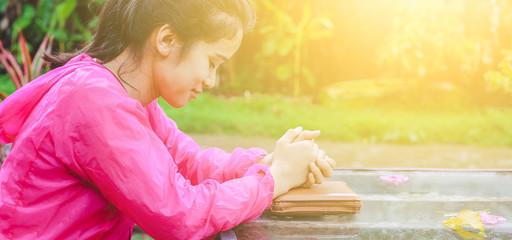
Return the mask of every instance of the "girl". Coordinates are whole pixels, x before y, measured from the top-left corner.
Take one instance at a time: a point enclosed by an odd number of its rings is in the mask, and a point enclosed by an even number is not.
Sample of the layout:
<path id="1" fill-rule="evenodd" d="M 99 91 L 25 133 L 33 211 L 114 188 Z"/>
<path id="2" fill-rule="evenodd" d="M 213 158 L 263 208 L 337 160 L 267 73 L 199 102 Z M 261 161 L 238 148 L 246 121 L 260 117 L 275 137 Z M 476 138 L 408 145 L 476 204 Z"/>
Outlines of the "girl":
<path id="1" fill-rule="evenodd" d="M 13 94 L 0 104 L 0 140 L 5 143 L 13 141 L 13 147 L 0 172 L 0 239 L 130 239 L 134 222 L 155 239 L 198 239 L 211 236 L 257 217 L 270 205 L 273 198 L 299 185 L 317 183 L 332 174 L 333 161 L 312 141 L 320 132 L 290 129 L 276 144 L 274 152 L 269 155 L 260 149 L 236 149 L 230 154 L 215 148 L 203 150 L 168 118 L 155 100 L 160 96 L 173 107 L 179 108 L 202 92 L 204 87 L 214 87 L 216 68 L 234 54 L 240 46 L 243 34 L 251 30 L 255 16 L 249 0 L 107 0 L 100 15 L 97 32 L 92 43 L 77 53 L 45 57 L 54 69 Z"/>

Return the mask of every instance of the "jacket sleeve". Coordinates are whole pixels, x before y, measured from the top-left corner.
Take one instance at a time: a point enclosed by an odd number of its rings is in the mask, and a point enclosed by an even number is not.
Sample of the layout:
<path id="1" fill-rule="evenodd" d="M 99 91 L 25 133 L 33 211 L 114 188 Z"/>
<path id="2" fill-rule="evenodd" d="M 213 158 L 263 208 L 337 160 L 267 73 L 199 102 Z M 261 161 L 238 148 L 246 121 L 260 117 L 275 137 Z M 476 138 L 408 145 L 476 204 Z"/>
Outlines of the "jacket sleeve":
<path id="1" fill-rule="evenodd" d="M 91 87 L 64 95 L 55 110 L 54 132 L 53 132 L 57 155 L 66 160 L 71 169 L 95 186 L 114 206 L 126 214 L 146 232 L 156 239 L 196 239 L 210 236 L 233 227 L 242 222 L 256 218 L 271 204 L 274 184 L 267 165 L 253 164 L 240 178 L 221 183 L 214 180 L 205 180 L 195 186 L 180 173 L 178 166 L 166 147 L 153 131 L 147 117 L 147 112 L 138 102 L 104 87 Z"/>
<path id="2" fill-rule="evenodd" d="M 149 118 L 154 130 L 171 154 L 178 167 L 180 173 L 186 178 L 190 180 L 192 184 L 197 184 L 207 179 L 213 179 L 222 182 L 240 177 L 258 160 L 268 154 L 263 149 L 257 148 L 251 148 L 246 150 L 241 148 L 234 149 L 232 153 L 227 153 L 223 150 L 218 148 L 209 148 L 202 151 L 200 147 L 193 139 L 179 130 L 175 122 L 166 116 L 156 100 L 148 106 Z"/>

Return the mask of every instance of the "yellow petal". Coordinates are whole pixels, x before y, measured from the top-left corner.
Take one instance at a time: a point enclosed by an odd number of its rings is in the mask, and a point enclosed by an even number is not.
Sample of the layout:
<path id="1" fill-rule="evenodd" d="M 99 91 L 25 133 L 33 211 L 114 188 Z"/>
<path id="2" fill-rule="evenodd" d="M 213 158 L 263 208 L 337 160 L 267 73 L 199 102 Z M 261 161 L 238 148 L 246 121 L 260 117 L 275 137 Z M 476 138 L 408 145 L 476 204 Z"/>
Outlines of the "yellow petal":
<path id="1" fill-rule="evenodd" d="M 485 235 L 483 222 L 482 222 L 481 218 L 477 212 L 469 210 L 461 210 L 457 215 L 457 216 L 444 221 L 444 225 L 448 228 L 455 230 L 460 236 L 467 238 L 477 238 L 484 237 Z M 466 225 L 479 230 L 480 234 L 475 233 L 468 231 L 461 227 L 462 225 Z"/>

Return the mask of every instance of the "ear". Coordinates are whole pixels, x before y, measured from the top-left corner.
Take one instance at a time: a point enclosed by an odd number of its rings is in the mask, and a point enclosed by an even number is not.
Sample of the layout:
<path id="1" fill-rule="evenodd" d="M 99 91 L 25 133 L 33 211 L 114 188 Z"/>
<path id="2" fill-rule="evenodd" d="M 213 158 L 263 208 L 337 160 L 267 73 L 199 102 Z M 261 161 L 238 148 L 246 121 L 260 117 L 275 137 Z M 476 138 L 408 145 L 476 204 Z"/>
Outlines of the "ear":
<path id="1" fill-rule="evenodd" d="M 155 48 L 156 48 L 157 53 L 164 57 L 166 57 L 171 53 L 177 42 L 177 37 L 170 25 L 166 24 L 158 28 L 153 32 Z"/>

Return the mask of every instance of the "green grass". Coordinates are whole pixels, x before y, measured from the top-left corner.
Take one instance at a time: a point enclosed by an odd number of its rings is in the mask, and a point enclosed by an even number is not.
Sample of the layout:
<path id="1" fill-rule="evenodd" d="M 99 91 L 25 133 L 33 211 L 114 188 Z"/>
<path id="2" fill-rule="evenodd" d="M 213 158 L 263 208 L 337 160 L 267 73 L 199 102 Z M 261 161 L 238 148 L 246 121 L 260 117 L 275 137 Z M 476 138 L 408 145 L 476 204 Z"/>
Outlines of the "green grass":
<path id="1" fill-rule="evenodd" d="M 322 131 L 321 138 L 338 141 L 375 143 L 424 144 L 461 144 L 487 146 L 512 146 L 512 107 L 489 107 L 465 105 L 433 104 L 418 106 L 399 103 L 382 103 L 378 101 L 340 101 L 336 103 L 317 105 L 304 100 L 298 103 L 279 96 L 270 96 L 266 95 L 252 96 L 250 100 L 246 100 L 242 97 L 225 98 L 204 94 L 181 109 L 174 109 L 160 98 L 160 104 L 169 117 L 175 120 L 182 131 L 189 133 L 200 133 L 254 136 L 263 136 L 280 137 L 286 130 L 300 125 L 307 129 L 317 129 Z"/>

